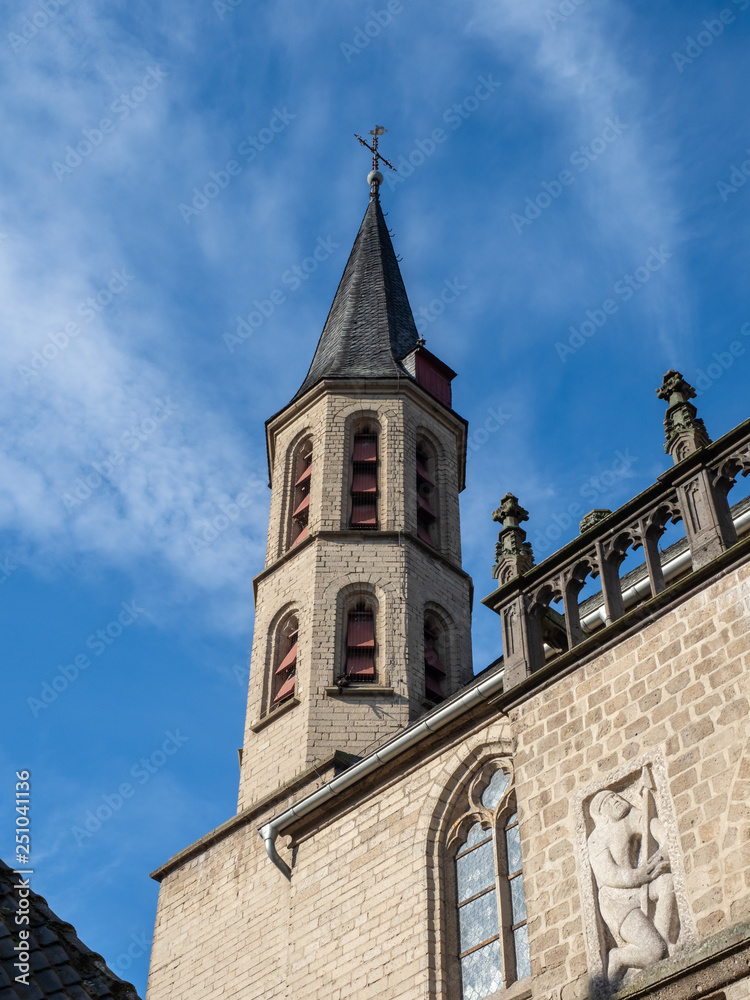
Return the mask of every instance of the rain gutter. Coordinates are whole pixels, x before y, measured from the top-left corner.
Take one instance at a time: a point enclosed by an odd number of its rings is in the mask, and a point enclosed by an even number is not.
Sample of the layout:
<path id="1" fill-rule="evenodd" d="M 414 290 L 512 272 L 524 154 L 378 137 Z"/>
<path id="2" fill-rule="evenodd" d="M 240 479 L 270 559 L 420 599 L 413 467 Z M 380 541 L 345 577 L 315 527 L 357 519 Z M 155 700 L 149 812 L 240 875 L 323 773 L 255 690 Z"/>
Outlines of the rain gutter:
<path id="1" fill-rule="evenodd" d="M 259 832 L 269 858 L 287 879 L 291 879 L 291 869 L 276 851 L 276 839 L 283 830 L 294 822 L 308 815 L 321 805 L 343 792 L 400 754 L 452 722 L 467 710 L 482 702 L 502 688 L 503 670 L 498 671 L 476 684 L 448 704 L 435 711 L 419 723 L 389 741 L 380 748 L 350 767 L 319 789 L 290 807 L 260 828 Z"/>

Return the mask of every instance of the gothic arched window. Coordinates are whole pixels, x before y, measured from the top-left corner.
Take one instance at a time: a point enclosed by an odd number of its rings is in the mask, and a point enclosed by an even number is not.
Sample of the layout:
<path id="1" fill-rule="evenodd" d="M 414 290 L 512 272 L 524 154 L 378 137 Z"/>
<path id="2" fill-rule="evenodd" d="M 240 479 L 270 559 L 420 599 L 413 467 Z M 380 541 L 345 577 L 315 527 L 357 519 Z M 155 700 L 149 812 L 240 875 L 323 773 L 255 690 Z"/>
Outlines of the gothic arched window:
<path id="1" fill-rule="evenodd" d="M 511 773 L 495 763 L 485 767 L 471 785 L 467 810 L 452 826 L 448 839 L 449 852 L 454 875 L 454 951 L 460 970 L 461 1000 L 482 1000 L 514 982 L 530 975 L 530 965 L 519 829 Z"/>
<path id="2" fill-rule="evenodd" d="M 298 618 L 295 612 L 284 618 L 277 628 L 273 652 L 273 662 L 270 689 L 270 710 L 274 710 L 293 696 L 295 692 L 298 639 Z"/>
<path id="3" fill-rule="evenodd" d="M 425 440 L 421 439 L 417 442 L 416 453 L 417 528 L 418 537 L 433 547 L 437 547 L 439 535 L 439 501 L 437 487 L 437 465 L 436 450 Z"/>
<path id="4" fill-rule="evenodd" d="M 289 539 L 289 547 L 294 546 L 308 536 L 309 507 L 310 499 L 310 487 L 312 468 L 312 441 L 308 437 L 295 448 L 292 464 L 291 492 L 289 508 L 290 512 Z"/>
<path id="5" fill-rule="evenodd" d="M 355 427 L 352 439 L 351 462 L 351 509 L 349 523 L 350 527 L 373 529 L 378 529 L 378 428 L 376 422 L 368 421 Z"/>

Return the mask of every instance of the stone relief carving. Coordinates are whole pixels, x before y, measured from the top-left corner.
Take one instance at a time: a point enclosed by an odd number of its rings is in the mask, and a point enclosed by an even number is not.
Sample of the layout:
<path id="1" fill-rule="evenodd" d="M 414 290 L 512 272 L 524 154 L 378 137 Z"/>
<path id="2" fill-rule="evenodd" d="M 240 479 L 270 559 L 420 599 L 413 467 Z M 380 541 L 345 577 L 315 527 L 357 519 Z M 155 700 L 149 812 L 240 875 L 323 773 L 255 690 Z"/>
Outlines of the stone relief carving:
<path id="1" fill-rule="evenodd" d="M 626 985 L 641 971 L 693 941 L 693 928 L 684 888 L 684 877 L 664 768 L 657 755 L 641 761 L 637 770 L 629 768 L 610 777 L 606 785 L 588 789 L 578 796 L 578 846 L 591 978 L 601 994 Z"/>

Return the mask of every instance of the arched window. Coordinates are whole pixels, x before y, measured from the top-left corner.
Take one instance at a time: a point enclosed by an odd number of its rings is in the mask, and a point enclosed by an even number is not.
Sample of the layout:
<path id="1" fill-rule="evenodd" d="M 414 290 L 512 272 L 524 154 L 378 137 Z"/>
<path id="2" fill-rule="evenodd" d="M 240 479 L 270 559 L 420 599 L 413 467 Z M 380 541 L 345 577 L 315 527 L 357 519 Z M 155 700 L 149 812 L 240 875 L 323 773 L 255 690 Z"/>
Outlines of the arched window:
<path id="1" fill-rule="evenodd" d="M 270 710 L 274 710 L 293 696 L 295 692 L 298 639 L 298 619 L 296 614 L 291 614 L 282 620 L 277 630 L 274 648 L 274 658 L 270 690 Z"/>
<path id="2" fill-rule="evenodd" d="M 292 478 L 291 499 L 290 506 L 289 547 L 294 546 L 308 536 L 308 529 L 310 494 L 310 487 L 312 468 L 312 441 L 308 437 L 296 447 L 292 464 Z"/>
<path id="3" fill-rule="evenodd" d="M 374 422 L 367 422 L 355 428 L 352 441 L 351 463 L 352 467 L 351 484 L 351 501 L 350 526 L 355 528 L 378 529 L 378 427 Z"/>
<path id="4" fill-rule="evenodd" d="M 346 642 L 344 666 L 344 678 L 347 683 L 371 683 L 376 681 L 376 648 L 375 607 L 371 600 L 357 599 L 355 603 L 348 608 L 346 615 Z"/>
<path id="5" fill-rule="evenodd" d="M 531 975 L 519 830 L 511 774 L 496 763 L 485 767 L 471 787 L 467 812 L 452 826 L 448 841 L 455 878 L 455 951 L 460 969 L 462 1000 L 481 1000 L 516 981 Z"/>
<path id="6" fill-rule="evenodd" d="M 444 700 L 446 693 L 445 685 L 446 681 L 448 658 L 447 637 L 445 628 L 434 614 L 426 613 L 424 623 L 424 663 L 425 697 L 436 703 Z"/>
<path id="7" fill-rule="evenodd" d="M 438 499 L 436 481 L 436 459 L 435 450 L 424 439 L 417 442 L 416 453 L 417 535 L 427 544 L 437 547 L 438 533 Z"/>

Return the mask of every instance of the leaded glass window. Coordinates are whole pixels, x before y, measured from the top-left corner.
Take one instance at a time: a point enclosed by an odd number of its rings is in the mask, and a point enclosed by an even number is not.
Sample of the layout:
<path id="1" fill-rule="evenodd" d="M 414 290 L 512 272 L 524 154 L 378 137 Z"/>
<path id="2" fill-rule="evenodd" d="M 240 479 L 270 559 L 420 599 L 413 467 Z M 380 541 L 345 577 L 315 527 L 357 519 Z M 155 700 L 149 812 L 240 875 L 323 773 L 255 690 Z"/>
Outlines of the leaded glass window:
<path id="1" fill-rule="evenodd" d="M 530 962 L 518 816 L 515 809 L 511 773 L 495 764 L 484 768 L 469 787 L 469 812 L 453 824 L 449 838 L 454 856 L 457 921 L 457 948 L 461 979 L 461 1000 L 483 1000 L 516 981 L 530 975 Z"/>
<path id="2" fill-rule="evenodd" d="M 514 812 L 507 821 L 504 832 L 505 836 L 508 879 L 510 892 L 514 955 L 517 980 L 530 974 L 530 965 L 526 907 L 522 871 L 520 838 L 517 812 Z"/>

